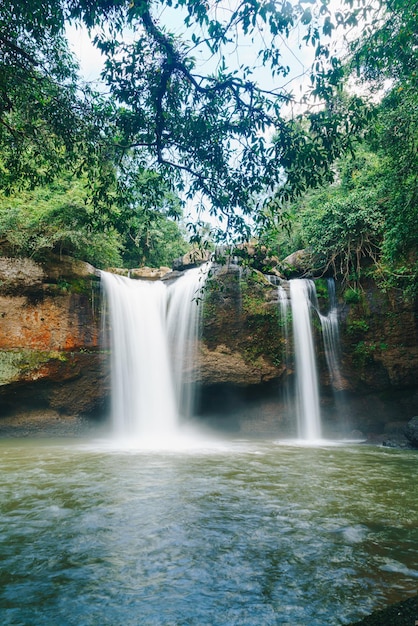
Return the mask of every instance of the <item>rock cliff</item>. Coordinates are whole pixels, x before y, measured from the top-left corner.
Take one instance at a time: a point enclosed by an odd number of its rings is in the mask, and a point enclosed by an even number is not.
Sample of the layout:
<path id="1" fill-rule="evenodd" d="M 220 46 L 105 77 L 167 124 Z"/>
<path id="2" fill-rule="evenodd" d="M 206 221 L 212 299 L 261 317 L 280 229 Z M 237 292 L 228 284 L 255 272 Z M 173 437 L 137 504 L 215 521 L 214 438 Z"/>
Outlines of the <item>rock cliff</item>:
<path id="1" fill-rule="evenodd" d="M 371 437 L 376 433 L 387 442 L 400 437 L 407 422 L 418 411 L 418 320 L 416 303 L 406 301 L 396 292 L 384 293 L 370 280 L 359 293 L 340 288 L 338 294 L 338 311 L 341 346 L 339 379 L 332 380 L 327 366 L 318 318 L 314 315 L 313 326 L 320 387 L 321 411 L 331 433 L 336 429 L 344 405 L 347 434 L 353 431 Z M 292 339 L 285 338 L 279 312 L 277 287 L 262 274 L 233 266 L 222 268 L 212 281 L 206 299 L 202 351 L 201 379 L 203 386 L 203 403 L 209 412 L 227 414 L 227 418 L 236 413 L 246 416 L 245 428 L 257 431 L 257 421 L 275 425 L 281 420 L 281 428 L 286 425 L 287 418 L 283 390 L 293 390 L 294 366 Z M 329 305 L 326 281 L 319 279 L 316 282 L 320 311 L 326 314 Z"/>
<path id="2" fill-rule="evenodd" d="M 100 282 L 96 270 L 87 264 L 67 258 L 54 258 L 40 264 L 28 259 L 0 259 L 0 433 L 12 431 L 28 415 L 36 425 L 76 424 L 95 415 L 104 415 L 109 396 L 108 356 L 100 337 L 101 321 Z M 291 340 L 286 340 L 279 312 L 277 287 L 259 272 L 236 265 L 220 266 L 209 280 L 203 314 L 203 334 L 199 349 L 201 364 L 197 378 L 201 385 L 201 412 L 203 417 L 218 416 L 227 427 L 246 433 L 262 433 L 278 422 L 285 427 L 288 420 L 282 390 L 292 388 L 294 373 Z M 418 338 L 416 305 L 403 301 L 397 293 L 381 293 L 371 281 L 362 293 L 352 295 L 342 292 L 338 294 L 340 320 L 342 384 L 336 389 L 327 369 L 318 321 L 314 322 L 321 393 L 321 409 L 332 427 L 340 408 L 339 402 L 342 398 L 350 413 L 350 429 L 359 429 L 365 434 L 379 432 L 389 439 L 402 430 L 404 423 L 418 413 Z M 326 310 L 328 305 L 325 286 L 318 281 L 319 306 Z"/>
<path id="3" fill-rule="evenodd" d="M 92 414 L 103 406 L 109 390 L 105 362 L 99 343 L 100 315 L 100 300 L 99 282 L 95 269 L 90 265 L 68 258 L 52 258 L 41 264 L 28 259 L 12 259 L 0 257 L 0 429 L 12 429 L 21 416 L 25 415 L 25 423 L 39 425 L 39 414 L 48 422 L 69 422 L 76 417 Z"/>

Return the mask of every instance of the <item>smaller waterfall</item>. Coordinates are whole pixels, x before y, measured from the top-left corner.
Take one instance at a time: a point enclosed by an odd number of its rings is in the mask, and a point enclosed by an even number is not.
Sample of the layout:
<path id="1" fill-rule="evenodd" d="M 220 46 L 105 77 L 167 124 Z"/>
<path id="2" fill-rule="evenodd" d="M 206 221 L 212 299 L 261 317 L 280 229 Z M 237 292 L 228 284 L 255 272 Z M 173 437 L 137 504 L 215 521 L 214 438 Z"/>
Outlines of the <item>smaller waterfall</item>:
<path id="1" fill-rule="evenodd" d="M 343 384 L 340 368 L 340 359 L 339 348 L 340 344 L 339 337 L 338 314 L 334 280 L 330 277 L 327 282 L 329 299 L 330 304 L 328 313 L 325 316 L 318 311 L 319 320 L 320 320 L 324 344 L 325 354 L 327 364 L 331 382 L 335 390 L 342 390 Z"/>
<path id="2" fill-rule="evenodd" d="M 313 281 L 304 279 L 289 280 L 291 298 L 292 320 L 295 354 L 296 384 L 296 397 L 299 439 L 313 441 L 321 438 L 321 430 L 318 387 L 317 372 L 311 323 L 311 300 L 316 297 L 315 287 Z"/>
<path id="3" fill-rule="evenodd" d="M 197 356 L 196 352 L 203 306 L 202 308 L 203 288 L 210 269 L 210 264 L 206 264 L 200 268 L 196 268 L 189 270 L 168 288 L 167 332 L 170 349 L 176 404 L 177 414 L 185 418 L 192 417 L 195 401 L 195 386 Z"/>
<path id="4" fill-rule="evenodd" d="M 334 400 L 340 430 L 342 434 L 347 437 L 350 430 L 350 417 L 347 408 L 347 404 L 345 396 L 345 391 L 347 384 L 343 376 L 341 368 L 340 339 L 339 335 L 338 312 L 334 278 L 329 278 L 327 282 L 328 286 L 329 302 L 329 309 L 327 314 L 323 315 L 318 311 L 319 318 L 321 325 L 325 354 Z"/>

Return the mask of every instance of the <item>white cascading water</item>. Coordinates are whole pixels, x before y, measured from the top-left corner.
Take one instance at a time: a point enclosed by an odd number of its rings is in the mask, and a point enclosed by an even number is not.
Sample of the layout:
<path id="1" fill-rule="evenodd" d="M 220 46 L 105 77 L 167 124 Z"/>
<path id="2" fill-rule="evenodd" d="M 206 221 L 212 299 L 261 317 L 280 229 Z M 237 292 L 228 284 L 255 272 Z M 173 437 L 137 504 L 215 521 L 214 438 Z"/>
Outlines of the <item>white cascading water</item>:
<path id="1" fill-rule="evenodd" d="M 289 369 L 290 359 L 289 336 L 290 336 L 289 329 L 290 323 L 289 319 L 290 301 L 287 290 L 280 284 L 278 287 L 278 296 L 279 312 L 283 337 L 284 339 L 283 360 L 287 369 Z M 289 387 L 288 381 L 285 381 L 283 387 L 283 398 L 285 403 L 286 411 L 290 414 L 292 413 L 293 405 L 292 398 Z"/>
<path id="2" fill-rule="evenodd" d="M 296 387 L 296 397 L 299 438 L 308 441 L 314 441 L 321 439 L 321 426 L 319 402 L 318 381 L 311 322 L 311 300 L 317 298 L 313 281 L 305 279 L 294 279 L 289 282 L 291 299 L 292 321 L 295 352 Z"/>
<path id="3" fill-rule="evenodd" d="M 202 302 L 203 288 L 211 265 L 208 263 L 201 267 L 189 270 L 168 288 L 168 297 L 167 328 L 175 393 L 177 414 L 187 418 L 191 417 L 193 412 L 195 396 L 195 381 L 197 370 L 197 343 L 203 307 Z"/>
<path id="4" fill-rule="evenodd" d="M 190 383 L 185 397 L 183 386 L 183 368 L 189 371 L 189 381 L 192 368 L 191 360 L 194 353 L 198 327 L 199 312 L 203 306 L 196 303 L 209 268 L 190 270 L 168 287 L 161 281 L 133 280 L 102 271 L 101 276 L 109 313 L 112 392 L 112 424 L 116 435 L 160 442 L 166 440 L 177 434 L 180 424 L 180 416 L 192 410 L 192 393 Z"/>
<path id="5" fill-rule="evenodd" d="M 319 320 L 320 320 L 324 344 L 326 360 L 331 382 L 334 389 L 341 390 L 343 386 L 340 368 L 339 344 L 339 337 L 338 314 L 337 303 L 335 291 L 335 281 L 331 278 L 327 281 L 329 300 L 330 304 L 328 313 L 325 316 L 318 311 Z"/>
<path id="6" fill-rule="evenodd" d="M 327 314 L 323 315 L 318 311 L 319 318 L 321 325 L 326 360 L 331 384 L 333 391 L 335 407 L 338 415 L 340 429 L 342 434 L 347 437 L 350 430 L 350 419 L 348 411 L 348 405 L 344 396 L 344 392 L 347 385 L 342 374 L 341 365 L 338 311 L 334 279 L 329 278 L 327 282 L 328 286 L 329 302 L 329 309 Z"/>

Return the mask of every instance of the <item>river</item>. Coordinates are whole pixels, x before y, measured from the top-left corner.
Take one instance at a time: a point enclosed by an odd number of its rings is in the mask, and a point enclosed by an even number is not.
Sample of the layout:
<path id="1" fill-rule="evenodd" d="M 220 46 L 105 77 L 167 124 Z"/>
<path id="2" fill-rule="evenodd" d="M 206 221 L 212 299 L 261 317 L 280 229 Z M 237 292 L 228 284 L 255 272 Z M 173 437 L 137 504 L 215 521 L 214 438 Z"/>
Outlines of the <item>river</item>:
<path id="1" fill-rule="evenodd" d="M 347 624 L 372 611 L 415 594 L 418 581 L 418 501 L 416 497 L 417 452 L 356 445 L 301 446 L 271 441 L 211 441 L 176 450 L 147 450 L 103 441 L 8 440 L 0 442 L 1 509 L 0 518 L 0 604 L 2 625 L 121 626 L 267 626 L 271 625 L 320 626 Z"/>

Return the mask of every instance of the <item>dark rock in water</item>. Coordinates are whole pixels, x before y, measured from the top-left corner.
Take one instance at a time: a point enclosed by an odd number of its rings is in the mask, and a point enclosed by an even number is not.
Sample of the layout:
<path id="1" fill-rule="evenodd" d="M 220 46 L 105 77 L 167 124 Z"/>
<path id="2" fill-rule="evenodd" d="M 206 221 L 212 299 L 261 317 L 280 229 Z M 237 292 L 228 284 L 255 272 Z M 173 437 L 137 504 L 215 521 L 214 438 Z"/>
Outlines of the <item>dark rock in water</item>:
<path id="1" fill-rule="evenodd" d="M 405 428 L 405 435 L 411 445 L 418 448 L 418 416 L 415 416 L 410 420 Z"/>
<path id="2" fill-rule="evenodd" d="M 391 606 L 383 610 L 374 612 L 374 613 L 361 620 L 351 624 L 350 626 L 415 626 L 418 621 L 418 596 L 416 596 Z"/>
<path id="3" fill-rule="evenodd" d="M 395 448 L 400 449 L 407 448 L 409 447 L 406 441 L 405 440 L 395 439 L 391 438 L 393 439 L 386 439 L 382 441 L 383 448 L 384 447 Z"/>

